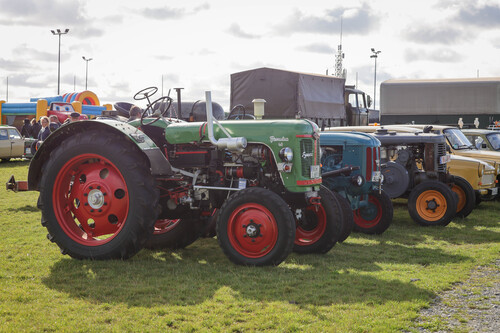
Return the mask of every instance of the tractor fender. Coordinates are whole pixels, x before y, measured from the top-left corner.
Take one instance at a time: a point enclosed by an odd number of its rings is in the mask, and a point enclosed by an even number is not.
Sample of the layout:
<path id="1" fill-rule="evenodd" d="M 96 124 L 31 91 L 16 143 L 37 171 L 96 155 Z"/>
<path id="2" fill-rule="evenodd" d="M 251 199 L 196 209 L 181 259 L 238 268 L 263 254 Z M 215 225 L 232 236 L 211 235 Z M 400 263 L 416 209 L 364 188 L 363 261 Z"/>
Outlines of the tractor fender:
<path id="1" fill-rule="evenodd" d="M 170 175 L 173 173 L 170 164 L 161 151 L 149 137 L 141 131 L 125 122 L 107 119 L 103 120 L 80 121 L 64 124 L 49 136 L 41 145 L 33 157 L 30 164 L 28 176 L 28 190 L 38 190 L 43 166 L 49 159 L 52 151 L 62 142 L 67 138 L 73 135 L 83 133 L 97 129 L 105 133 L 113 132 L 122 136 L 124 140 L 127 140 L 141 151 L 144 157 L 149 163 L 150 168 L 153 175 Z"/>

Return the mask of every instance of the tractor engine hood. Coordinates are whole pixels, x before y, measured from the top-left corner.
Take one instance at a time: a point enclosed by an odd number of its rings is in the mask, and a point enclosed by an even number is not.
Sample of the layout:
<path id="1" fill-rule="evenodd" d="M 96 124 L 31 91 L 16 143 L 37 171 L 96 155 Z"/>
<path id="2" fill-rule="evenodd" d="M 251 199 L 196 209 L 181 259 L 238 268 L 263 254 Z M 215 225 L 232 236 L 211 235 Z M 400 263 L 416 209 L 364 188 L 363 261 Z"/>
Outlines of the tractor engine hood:
<path id="1" fill-rule="evenodd" d="M 241 120 L 230 120 L 219 122 L 230 135 L 236 137 L 245 137 L 249 143 L 256 142 L 265 144 L 271 147 L 281 144 L 286 145 L 293 144 L 297 137 L 302 137 L 306 135 L 314 136 L 318 131 L 316 125 L 306 120 L 261 120 L 257 121 Z M 179 144 L 197 142 L 209 142 L 206 122 L 195 122 L 193 123 L 173 123 L 168 126 L 165 131 L 165 135 L 168 142 L 172 144 Z M 226 134 L 214 123 L 214 135 L 215 139 L 227 138 Z"/>

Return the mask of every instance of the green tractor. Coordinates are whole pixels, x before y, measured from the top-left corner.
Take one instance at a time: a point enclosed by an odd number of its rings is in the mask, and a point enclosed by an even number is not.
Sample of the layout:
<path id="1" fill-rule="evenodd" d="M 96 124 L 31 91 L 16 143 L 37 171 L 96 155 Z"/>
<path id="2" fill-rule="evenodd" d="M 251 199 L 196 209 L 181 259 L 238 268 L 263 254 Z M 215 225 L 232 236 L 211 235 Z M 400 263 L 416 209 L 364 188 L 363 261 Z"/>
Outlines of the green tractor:
<path id="1" fill-rule="evenodd" d="M 306 120 L 216 121 L 212 116 L 210 91 L 206 93 L 207 122 L 190 122 L 166 117 L 172 102 L 171 97 L 162 97 L 151 103 L 150 98 L 158 89 L 152 86 L 137 93 L 135 99 L 147 99 L 148 105 L 141 118 L 129 123 L 103 116 L 95 120 L 70 123 L 53 132 L 35 154 L 30 165 L 27 189 L 40 191 L 38 206 L 42 212 L 42 225 L 48 229 L 47 237 L 61 248 L 62 253 L 78 259 L 127 259 L 143 248 L 183 248 L 202 235 L 216 233 L 220 246 L 229 259 L 237 264 L 257 266 L 279 264 L 293 251 L 301 253 L 325 253 L 346 235 L 340 202 L 321 184 L 319 130 L 318 125 Z M 18 183 L 12 178 L 6 188 L 19 189 Z"/>

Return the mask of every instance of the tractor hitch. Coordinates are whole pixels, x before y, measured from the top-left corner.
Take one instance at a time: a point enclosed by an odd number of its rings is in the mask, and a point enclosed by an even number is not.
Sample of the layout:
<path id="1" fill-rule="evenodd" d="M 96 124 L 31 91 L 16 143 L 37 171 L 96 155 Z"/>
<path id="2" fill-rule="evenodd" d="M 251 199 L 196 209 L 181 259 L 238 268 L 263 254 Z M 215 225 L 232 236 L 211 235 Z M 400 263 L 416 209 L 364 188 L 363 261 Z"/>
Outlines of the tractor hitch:
<path id="1" fill-rule="evenodd" d="M 6 190 L 11 190 L 15 192 L 22 191 L 28 191 L 28 181 L 16 181 L 14 175 L 12 175 L 9 180 L 6 184 Z"/>

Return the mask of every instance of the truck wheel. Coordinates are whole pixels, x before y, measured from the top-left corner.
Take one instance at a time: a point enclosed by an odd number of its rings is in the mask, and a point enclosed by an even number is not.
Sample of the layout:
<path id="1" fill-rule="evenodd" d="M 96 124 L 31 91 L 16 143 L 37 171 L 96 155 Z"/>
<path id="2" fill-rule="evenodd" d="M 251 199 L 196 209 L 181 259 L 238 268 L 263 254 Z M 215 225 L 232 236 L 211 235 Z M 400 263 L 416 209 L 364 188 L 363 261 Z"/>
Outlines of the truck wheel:
<path id="1" fill-rule="evenodd" d="M 451 190 L 458 195 L 457 209 L 456 216 L 463 218 L 467 217 L 471 213 L 475 207 L 476 200 L 474 190 L 468 181 L 459 176 L 455 176 L 454 184 Z"/>
<path id="2" fill-rule="evenodd" d="M 320 205 L 311 205 L 302 210 L 301 218 L 296 220 L 297 225 L 293 251 L 299 253 L 303 254 L 310 253 L 326 253 L 333 247 L 341 235 L 343 219 L 342 209 L 337 199 L 330 190 L 322 185 L 319 192 L 321 198 Z"/>
<path id="3" fill-rule="evenodd" d="M 236 192 L 227 199 L 220 209 L 216 225 L 217 238 L 221 248 L 227 257 L 236 264 L 253 266 L 278 265 L 289 255 L 292 250 L 295 237 L 295 222 L 291 210 L 283 199 L 275 193 L 263 188 L 253 187 Z"/>
<path id="4" fill-rule="evenodd" d="M 62 253 L 78 259 L 126 259 L 137 253 L 143 246 L 151 233 L 157 216 L 158 192 L 155 187 L 155 182 L 149 171 L 147 163 L 137 147 L 124 140 L 122 136 L 98 131 L 90 131 L 82 134 L 76 134 L 66 139 L 51 154 L 49 159 L 43 168 L 40 186 L 40 207 L 42 211 L 42 225 L 48 229 L 47 237 L 61 248 Z"/>
<path id="5" fill-rule="evenodd" d="M 387 194 L 382 189 L 382 192 L 374 191 L 368 194 L 368 205 L 360 208 L 354 211 L 354 221 L 355 225 L 354 228 L 356 231 L 368 234 L 381 234 L 389 227 L 392 222 L 393 216 L 393 207 L 392 202 Z"/>
<path id="6" fill-rule="evenodd" d="M 414 187 L 409 196 L 408 203 L 409 213 L 413 220 L 419 224 L 425 226 L 430 226 L 437 225 L 446 226 L 452 220 L 456 213 L 457 201 L 453 192 L 446 184 L 438 181 L 425 181 Z"/>
<path id="7" fill-rule="evenodd" d="M 160 219 L 155 222 L 153 233 L 145 245 L 145 248 L 152 249 L 172 249 L 172 250 L 184 248 L 191 244 L 199 238 L 201 231 L 199 220 L 191 218 L 192 219 Z"/>
<path id="8" fill-rule="evenodd" d="M 345 197 L 334 191 L 332 192 L 339 203 L 341 208 L 342 218 L 342 230 L 339 237 L 338 242 L 342 242 L 347 239 L 353 230 L 354 226 L 354 222 L 353 211 L 349 202 Z"/>

